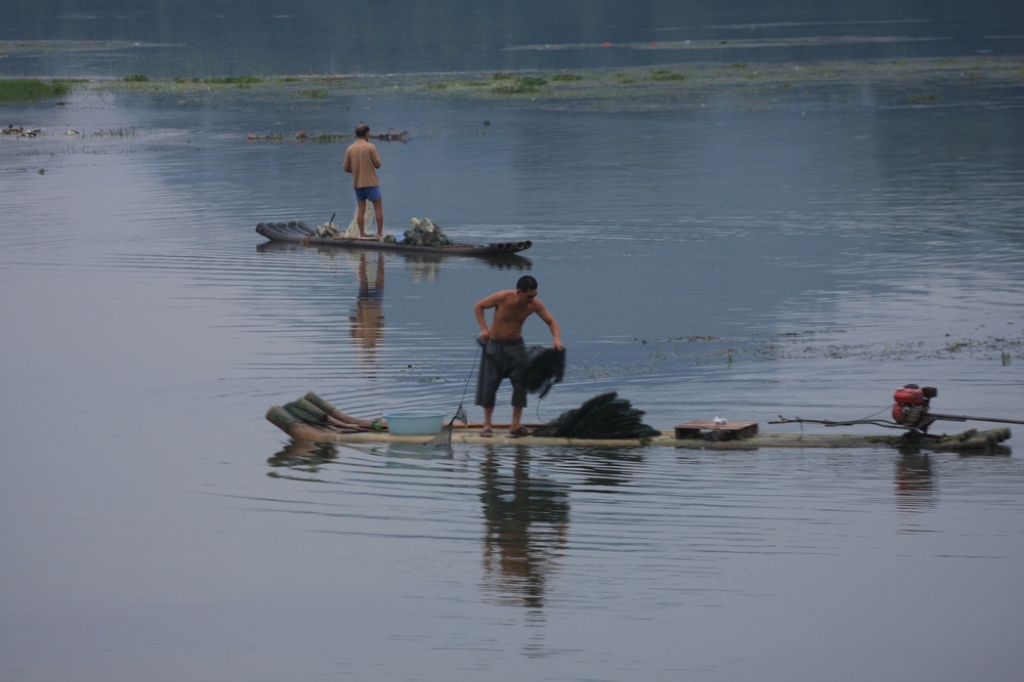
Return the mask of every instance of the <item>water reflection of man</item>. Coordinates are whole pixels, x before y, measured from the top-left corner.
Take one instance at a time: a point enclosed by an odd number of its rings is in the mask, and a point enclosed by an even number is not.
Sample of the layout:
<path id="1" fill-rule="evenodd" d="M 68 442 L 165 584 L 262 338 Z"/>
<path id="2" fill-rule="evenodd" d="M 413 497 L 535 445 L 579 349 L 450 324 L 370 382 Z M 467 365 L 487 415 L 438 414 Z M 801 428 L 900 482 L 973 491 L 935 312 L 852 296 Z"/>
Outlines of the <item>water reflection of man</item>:
<path id="1" fill-rule="evenodd" d="M 349 317 L 351 324 L 350 334 L 352 338 L 358 341 L 362 348 L 367 350 L 367 354 L 372 356 L 372 352 L 383 337 L 384 322 L 383 307 L 384 279 L 384 254 L 369 254 L 360 252 L 359 269 L 359 290 L 356 303 L 355 314 Z M 370 267 L 369 258 L 376 258 L 375 267 Z"/>
<path id="2" fill-rule="evenodd" d="M 501 472 L 502 457 L 492 448 L 481 465 L 481 499 L 486 525 L 484 544 L 484 589 L 494 594 L 504 603 L 517 604 L 539 611 L 544 605 L 547 579 L 566 545 L 570 505 L 566 488 L 555 481 L 530 475 L 528 449 L 517 448 L 511 473 Z"/>

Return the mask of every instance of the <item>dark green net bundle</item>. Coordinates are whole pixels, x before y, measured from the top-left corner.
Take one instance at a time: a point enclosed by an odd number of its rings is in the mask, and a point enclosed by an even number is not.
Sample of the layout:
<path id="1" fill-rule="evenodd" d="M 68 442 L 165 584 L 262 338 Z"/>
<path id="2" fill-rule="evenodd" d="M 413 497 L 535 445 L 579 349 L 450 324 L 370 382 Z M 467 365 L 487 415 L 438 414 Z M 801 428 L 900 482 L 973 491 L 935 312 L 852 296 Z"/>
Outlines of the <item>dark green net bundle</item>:
<path id="1" fill-rule="evenodd" d="M 633 407 L 627 399 L 619 398 L 616 392 L 609 392 L 590 399 L 579 408 L 565 412 L 551 422 L 535 430 L 534 435 L 541 436 L 589 439 L 637 439 L 641 440 L 660 436 L 660 432 L 642 421 L 644 412 Z"/>
<path id="2" fill-rule="evenodd" d="M 558 350 L 541 346 L 531 346 L 527 351 L 527 364 L 521 375 L 521 381 L 523 386 L 528 393 L 536 393 L 540 399 L 545 397 L 553 385 L 563 380 L 566 361 L 566 354 L 564 350 Z"/>

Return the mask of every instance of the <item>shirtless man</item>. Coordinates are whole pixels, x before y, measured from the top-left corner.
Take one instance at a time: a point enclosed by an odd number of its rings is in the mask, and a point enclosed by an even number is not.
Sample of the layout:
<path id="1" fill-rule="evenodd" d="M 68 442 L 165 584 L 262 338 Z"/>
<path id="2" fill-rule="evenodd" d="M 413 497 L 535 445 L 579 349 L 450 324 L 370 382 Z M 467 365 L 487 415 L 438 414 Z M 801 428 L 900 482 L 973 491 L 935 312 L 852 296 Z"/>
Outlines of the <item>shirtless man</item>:
<path id="1" fill-rule="evenodd" d="M 381 166 L 381 159 L 375 146 L 370 141 L 370 127 L 364 123 L 359 123 L 355 130 L 356 141 L 346 149 L 343 161 L 343 170 L 353 175 L 353 185 L 357 200 L 357 211 L 356 220 L 361 238 L 366 238 L 365 223 L 366 201 L 372 202 L 376 219 L 378 240 L 383 239 L 383 226 L 384 220 L 382 204 L 382 197 L 376 172 Z"/>
<path id="2" fill-rule="evenodd" d="M 557 350 L 564 350 L 560 337 L 560 329 L 557 322 L 537 296 L 537 282 L 532 276 L 523 276 L 517 283 L 516 289 L 499 291 L 475 303 L 474 313 L 481 330 L 480 337 L 483 349 L 476 395 L 476 404 L 484 407 L 484 426 L 480 436 L 488 437 L 492 435 L 492 419 L 496 393 L 501 381 L 506 377 L 510 378 L 513 388 L 512 404 L 513 414 L 509 432 L 514 436 L 529 435 L 529 430 L 521 424 L 522 411 L 526 404 L 526 390 L 521 386 L 520 377 L 526 358 L 526 350 L 522 335 L 523 324 L 530 315 L 535 313 L 548 325 L 553 337 L 553 347 Z M 488 328 L 484 311 L 491 308 L 495 309 L 492 322 Z"/>

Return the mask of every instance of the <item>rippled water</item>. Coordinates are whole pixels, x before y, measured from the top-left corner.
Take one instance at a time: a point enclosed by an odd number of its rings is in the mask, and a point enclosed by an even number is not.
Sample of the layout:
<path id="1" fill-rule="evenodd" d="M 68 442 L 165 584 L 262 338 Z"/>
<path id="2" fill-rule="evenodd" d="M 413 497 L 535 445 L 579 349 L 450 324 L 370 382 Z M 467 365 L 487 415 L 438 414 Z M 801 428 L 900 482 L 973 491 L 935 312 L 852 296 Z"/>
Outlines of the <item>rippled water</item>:
<path id="1" fill-rule="evenodd" d="M 79 95 L 68 107 L 15 106 L 4 113 L 46 131 L 39 139 L 0 139 L 0 365 L 2 413 L 0 671 L 9 680 L 269 680 L 349 676 L 359 679 L 960 679 L 1018 679 L 1024 475 L 1017 453 L 980 457 L 824 450 L 701 453 L 660 448 L 615 451 L 504 446 L 457 446 L 451 456 L 413 446 L 313 447 L 291 442 L 262 418 L 266 408 L 314 390 L 350 413 L 367 416 L 406 406 L 455 410 L 475 361 L 472 302 L 530 272 L 564 331 L 570 373 L 526 419 L 544 421 L 600 392 L 617 389 L 661 429 L 694 418 L 754 419 L 763 426 L 778 415 L 852 419 L 887 409 L 893 389 L 910 381 L 937 385 L 941 412 L 1022 418 L 1024 148 L 1019 103 L 875 107 L 810 98 L 750 111 L 721 104 L 706 112 L 561 112 L 503 103 L 356 96 L 327 104 L 255 102 L 244 94 L 218 102 Z M 532 239 L 535 247 L 513 261 L 431 260 L 265 245 L 252 229 L 261 220 L 348 218 L 353 202 L 339 163 L 345 144 L 298 144 L 293 131 L 347 131 L 362 118 L 379 130 L 409 130 L 408 144 L 380 144 L 387 222 L 399 232 L 411 216 L 430 217 L 461 240 Z M 246 143 L 245 134 L 288 133 L 282 142 Z M 544 325 L 529 323 L 528 341 L 544 342 Z M 373 286 L 383 293 L 379 307 L 358 293 Z"/>

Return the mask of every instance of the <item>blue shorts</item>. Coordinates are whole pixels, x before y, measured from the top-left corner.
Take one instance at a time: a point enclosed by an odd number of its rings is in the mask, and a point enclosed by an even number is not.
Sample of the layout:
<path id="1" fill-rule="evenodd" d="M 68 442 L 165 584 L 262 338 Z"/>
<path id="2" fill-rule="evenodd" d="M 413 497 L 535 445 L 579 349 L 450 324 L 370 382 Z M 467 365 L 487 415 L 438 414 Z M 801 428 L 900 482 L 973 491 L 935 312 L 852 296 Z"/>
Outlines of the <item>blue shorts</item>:
<path id="1" fill-rule="evenodd" d="M 356 197 L 358 201 L 369 201 L 374 202 L 382 199 L 382 197 L 379 185 L 367 187 L 355 188 Z"/>

